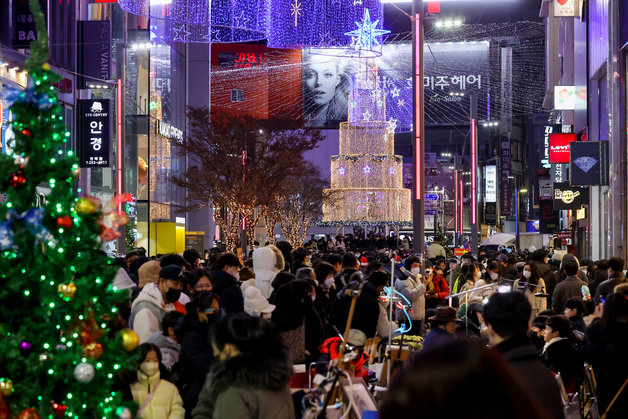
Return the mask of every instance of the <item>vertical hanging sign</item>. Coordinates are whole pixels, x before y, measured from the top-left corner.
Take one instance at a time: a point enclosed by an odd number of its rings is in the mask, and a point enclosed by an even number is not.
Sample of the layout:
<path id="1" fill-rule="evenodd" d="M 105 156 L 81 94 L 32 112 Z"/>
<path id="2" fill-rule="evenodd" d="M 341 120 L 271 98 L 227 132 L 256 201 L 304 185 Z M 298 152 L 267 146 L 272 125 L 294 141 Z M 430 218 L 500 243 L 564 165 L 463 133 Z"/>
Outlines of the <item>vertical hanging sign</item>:
<path id="1" fill-rule="evenodd" d="M 111 39 L 112 37 L 110 20 L 98 20 L 96 21 L 78 21 L 78 39 L 79 43 L 78 62 L 79 73 L 81 74 L 78 79 L 78 88 L 83 89 L 88 88 L 90 84 L 101 84 L 100 80 L 111 80 Z"/>
<path id="2" fill-rule="evenodd" d="M 500 160 L 500 209 L 501 215 L 512 215 L 512 202 L 511 183 L 509 178 L 511 173 L 510 143 L 508 139 L 503 139 L 501 143 Z"/>
<path id="3" fill-rule="evenodd" d="M 78 101 L 79 119 L 79 123 L 80 129 L 79 133 L 80 167 L 110 167 L 110 146 L 111 142 L 110 133 L 110 103 L 109 99 L 87 99 Z"/>

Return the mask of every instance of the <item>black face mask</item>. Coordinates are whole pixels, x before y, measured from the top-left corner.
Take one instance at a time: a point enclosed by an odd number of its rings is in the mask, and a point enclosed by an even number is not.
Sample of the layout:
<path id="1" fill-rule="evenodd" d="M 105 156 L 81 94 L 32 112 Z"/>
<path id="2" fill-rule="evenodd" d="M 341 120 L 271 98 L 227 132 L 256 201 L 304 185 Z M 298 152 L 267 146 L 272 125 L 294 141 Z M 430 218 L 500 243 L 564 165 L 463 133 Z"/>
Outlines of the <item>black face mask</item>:
<path id="1" fill-rule="evenodd" d="M 165 295 L 166 299 L 169 303 L 174 303 L 178 301 L 180 297 L 181 293 L 181 290 L 171 289 L 173 288 L 168 288 L 168 290 Z"/>

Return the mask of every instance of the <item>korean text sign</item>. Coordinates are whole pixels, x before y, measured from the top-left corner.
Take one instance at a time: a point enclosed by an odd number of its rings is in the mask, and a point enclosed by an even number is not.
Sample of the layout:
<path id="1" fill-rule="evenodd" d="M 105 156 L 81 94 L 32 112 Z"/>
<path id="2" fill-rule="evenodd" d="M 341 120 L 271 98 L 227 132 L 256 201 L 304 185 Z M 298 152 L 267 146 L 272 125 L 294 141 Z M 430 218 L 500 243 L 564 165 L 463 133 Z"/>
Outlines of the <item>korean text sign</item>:
<path id="1" fill-rule="evenodd" d="M 110 167 L 110 146 L 111 142 L 110 133 L 110 103 L 109 99 L 85 99 L 78 102 L 80 131 L 79 130 L 80 151 L 80 167 Z"/>

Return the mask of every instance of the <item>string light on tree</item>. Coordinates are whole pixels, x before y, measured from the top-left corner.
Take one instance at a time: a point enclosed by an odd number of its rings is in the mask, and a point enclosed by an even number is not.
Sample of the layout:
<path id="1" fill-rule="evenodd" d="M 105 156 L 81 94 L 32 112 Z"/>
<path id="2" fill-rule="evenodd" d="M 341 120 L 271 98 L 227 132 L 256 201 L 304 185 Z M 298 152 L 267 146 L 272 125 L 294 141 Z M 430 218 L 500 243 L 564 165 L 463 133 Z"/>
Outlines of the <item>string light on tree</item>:
<path id="1" fill-rule="evenodd" d="M 0 273 L 2 280 L 0 293 L 0 362 L 2 377 L 0 383 L 10 415 L 17 418 L 84 417 L 112 418 L 116 408 L 122 405 L 122 394 L 113 390 L 115 372 L 121 367 L 133 369 L 137 361 L 135 352 L 126 352 L 111 330 L 117 311 L 115 305 L 128 301 L 128 294 L 114 289 L 113 282 L 118 269 L 100 251 L 104 241 L 99 237 L 103 212 L 88 199 L 82 202 L 75 197 L 77 159 L 72 151 L 65 151 L 64 144 L 69 137 L 63 118 L 63 107 L 58 103 L 52 84 L 61 78 L 50 70 L 45 19 L 38 0 L 28 0 L 38 32 L 38 39 L 31 44 L 29 57 L 26 63 L 29 75 L 26 91 L 14 91 L 6 87 L 2 93 L 13 115 L 14 142 L 12 155 L 0 154 L 0 178 L 7 180 L 14 172 L 21 171 L 20 187 L 6 187 L 7 202 L 0 204 L 0 248 L 4 249 L 0 258 Z M 101 349 L 98 365 L 90 372 L 88 366 L 79 377 L 85 382 L 75 380 L 74 365 L 81 365 L 86 355 L 97 356 Z M 51 188 L 43 198 L 36 191 L 42 181 Z M 80 206 L 93 208 L 79 213 Z M 93 346 L 85 349 L 87 339 Z M 9 382 L 12 388 L 11 394 L 7 395 Z M 85 325 L 88 318 L 93 324 Z"/>

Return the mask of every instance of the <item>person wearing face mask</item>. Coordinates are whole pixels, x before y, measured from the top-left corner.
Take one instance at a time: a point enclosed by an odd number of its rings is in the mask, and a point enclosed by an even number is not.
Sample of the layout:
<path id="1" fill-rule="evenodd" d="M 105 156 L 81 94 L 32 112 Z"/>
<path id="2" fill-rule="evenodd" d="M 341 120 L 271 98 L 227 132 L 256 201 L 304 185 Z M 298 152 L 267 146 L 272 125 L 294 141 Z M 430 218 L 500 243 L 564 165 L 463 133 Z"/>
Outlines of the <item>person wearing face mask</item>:
<path id="1" fill-rule="evenodd" d="M 486 270 L 484 277 L 478 280 L 474 285 L 474 289 L 486 286 L 487 285 L 492 285 L 491 287 L 483 288 L 476 291 L 472 292 L 470 298 L 476 297 L 485 298 L 489 297 L 497 291 L 498 283 L 496 282 L 500 279 L 501 267 L 497 262 L 493 261 L 488 264 Z"/>
<path id="2" fill-rule="evenodd" d="M 231 253 L 223 253 L 217 260 L 214 266 L 214 271 L 210 272 L 210 276 L 212 280 L 213 292 L 219 296 L 222 302 L 222 306 L 227 313 L 234 312 L 244 312 L 244 299 L 239 281 L 239 271 L 242 266 L 240 261 L 237 256 Z"/>
<path id="3" fill-rule="evenodd" d="M 175 385 L 166 380 L 162 377 L 161 358 L 161 354 L 159 349 L 155 344 L 143 343 L 140 347 L 141 359 L 137 373 L 137 379 L 130 386 L 133 399 L 139 406 L 136 417 L 144 419 L 184 419 L 185 413 L 181 397 Z"/>
<path id="4" fill-rule="evenodd" d="M 514 282 L 513 289 L 523 292 L 530 303 L 532 308 L 532 313 L 531 318 L 533 319 L 541 312 L 547 309 L 547 299 L 541 296 L 537 297 L 536 294 L 543 293 L 545 292 L 545 282 L 537 265 L 533 262 L 529 262 L 524 265 L 521 279 Z"/>
<path id="5" fill-rule="evenodd" d="M 395 289 L 410 301 L 412 305 L 409 314 L 412 324 L 412 328 L 406 333 L 410 335 L 419 335 L 421 331 L 421 323 L 425 315 L 425 297 L 426 287 L 422 280 L 422 276 L 420 273 L 420 259 L 414 256 L 409 256 L 404 262 L 404 267 L 400 269 L 404 276 L 398 279 L 395 284 Z M 397 311 L 397 321 L 407 321 L 406 317 L 402 310 Z"/>
<path id="6" fill-rule="evenodd" d="M 336 273 L 335 267 L 329 263 L 325 262 L 320 262 L 315 266 L 314 271 L 317 283 L 316 292 L 316 298 L 314 305 L 320 315 L 325 327 L 326 327 L 329 314 L 331 295 L 336 295 L 335 282 L 334 277 Z"/>
<path id="7" fill-rule="evenodd" d="M 434 308 L 445 303 L 444 298 L 450 294 L 450 288 L 443 275 L 434 270 L 432 263 L 428 259 L 425 263 L 425 268 L 426 304 L 427 308 Z"/>
<path id="8" fill-rule="evenodd" d="M 183 320 L 176 325 L 175 332 L 176 336 L 181 345 L 178 362 L 173 369 L 188 417 L 196 404 L 207 373 L 213 360 L 212 351 L 207 338 L 211 328 L 220 316 L 220 310 L 221 306 L 219 298 L 212 292 L 204 291 L 194 295 L 194 300 L 186 305 L 187 313 Z"/>
<path id="9" fill-rule="evenodd" d="M 152 334 L 161 330 L 161 323 L 166 313 L 175 310 L 174 303 L 178 301 L 184 286 L 184 280 L 180 266 L 175 265 L 169 265 L 160 269 L 159 276 L 159 281 L 155 284 L 151 283 L 144 286 L 137 298 L 133 302 L 129 321 L 129 325 L 137 334 L 141 343 L 146 342 Z"/>
<path id="10" fill-rule="evenodd" d="M 243 313 L 232 313 L 219 319 L 212 330 L 210 341 L 213 353 L 216 360 L 207 376 L 205 384 L 199 396 L 197 405 L 192 412 L 193 419 L 253 418 L 269 418 L 294 419 L 295 415 L 293 402 L 290 393 L 289 382 L 293 374 L 293 367 L 288 352 L 279 339 L 278 332 L 270 323 L 263 319 L 249 316 Z"/>

